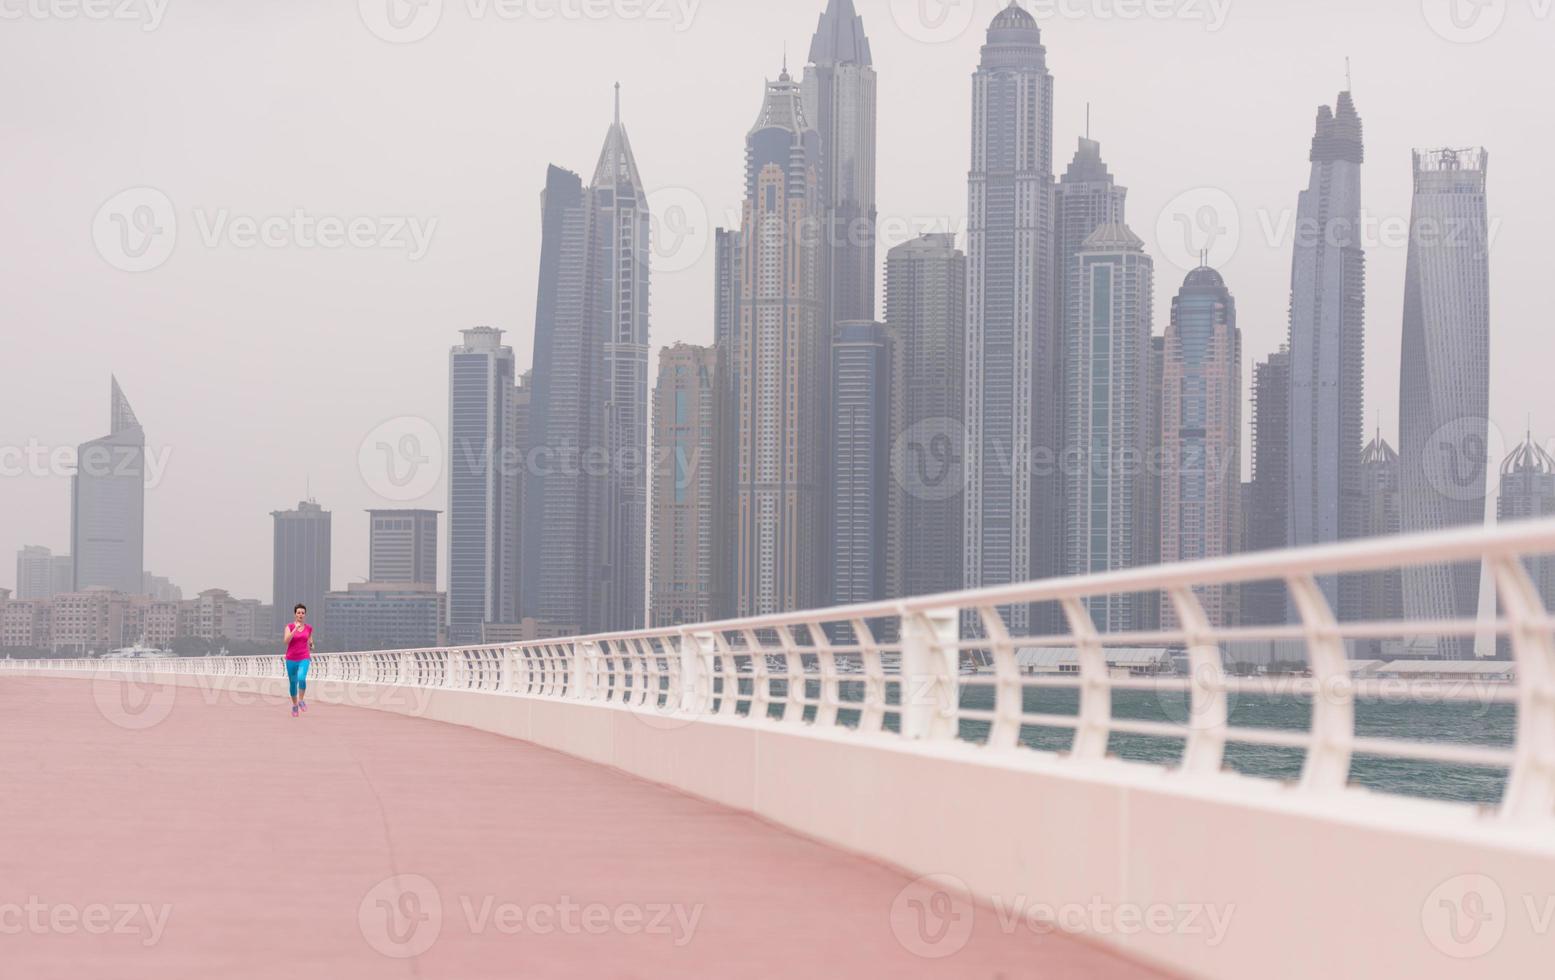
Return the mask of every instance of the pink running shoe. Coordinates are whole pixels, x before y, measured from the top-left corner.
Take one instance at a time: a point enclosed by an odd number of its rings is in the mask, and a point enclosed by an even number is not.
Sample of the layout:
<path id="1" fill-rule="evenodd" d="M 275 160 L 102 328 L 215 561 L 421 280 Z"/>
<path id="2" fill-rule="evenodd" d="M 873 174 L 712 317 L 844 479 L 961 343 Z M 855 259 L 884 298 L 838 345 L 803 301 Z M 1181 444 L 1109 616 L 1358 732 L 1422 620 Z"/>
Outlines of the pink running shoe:
<path id="1" fill-rule="evenodd" d="M 293 717 L 295 718 L 299 716 L 299 707 L 293 704 L 291 712 Z"/>
<path id="2" fill-rule="evenodd" d="M 300 709 L 304 713 L 308 711 L 307 704 L 305 700 L 299 702 Z"/>

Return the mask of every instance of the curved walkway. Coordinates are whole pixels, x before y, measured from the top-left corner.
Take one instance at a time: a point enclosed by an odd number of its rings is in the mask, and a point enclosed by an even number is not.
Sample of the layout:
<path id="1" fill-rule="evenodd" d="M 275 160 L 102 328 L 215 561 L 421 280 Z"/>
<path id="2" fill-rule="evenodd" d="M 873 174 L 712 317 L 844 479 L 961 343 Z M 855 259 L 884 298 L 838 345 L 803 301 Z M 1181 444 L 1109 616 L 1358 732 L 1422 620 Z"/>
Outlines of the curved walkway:
<path id="1" fill-rule="evenodd" d="M 150 692 L 100 681 L 0 679 L 0 974 L 32 978 L 427 978 L 434 980 L 691 977 L 916 978 L 1143 978 L 1157 975 L 1085 942 L 1017 925 L 889 869 L 813 842 L 738 813 L 519 741 L 386 713 L 318 705 L 298 721 L 279 702 L 186 688 Z"/>

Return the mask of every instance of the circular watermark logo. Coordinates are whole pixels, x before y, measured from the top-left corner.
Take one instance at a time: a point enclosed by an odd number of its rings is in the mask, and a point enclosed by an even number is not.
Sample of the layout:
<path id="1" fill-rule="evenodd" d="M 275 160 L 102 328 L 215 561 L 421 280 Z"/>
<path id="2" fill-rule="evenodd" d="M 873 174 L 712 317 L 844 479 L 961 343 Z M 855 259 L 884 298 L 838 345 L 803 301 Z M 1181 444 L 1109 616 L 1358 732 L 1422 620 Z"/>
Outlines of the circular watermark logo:
<path id="1" fill-rule="evenodd" d="M 1453 420 L 1438 428 L 1428 439 L 1421 454 L 1420 466 L 1431 489 L 1445 499 L 1456 502 L 1467 502 L 1482 499 L 1486 495 L 1491 467 L 1505 457 L 1507 452 L 1504 438 L 1493 422 L 1484 418 L 1467 417 Z"/>
<path id="2" fill-rule="evenodd" d="M 410 959 L 424 954 L 435 944 L 441 933 L 443 916 L 441 897 L 434 883 L 421 875 L 396 875 L 381 881 L 366 893 L 359 907 L 359 929 L 369 946 L 383 956 L 394 959 Z"/>
<path id="3" fill-rule="evenodd" d="M 359 11 L 364 24 L 374 35 L 387 42 L 398 44 L 414 43 L 431 35 L 440 24 L 443 11 L 443 0 L 358 0 Z"/>
<path id="4" fill-rule="evenodd" d="M 968 433 L 964 424 L 953 418 L 933 418 L 923 420 L 910 427 L 897 438 L 892 448 L 891 461 L 893 476 L 899 486 L 915 500 L 942 501 L 956 497 L 966 489 L 965 453 Z"/>
<path id="5" fill-rule="evenodd" d="M 114 726 L 133 731 L 144 731 L 159 725 L 169 717 L 176 702 L 177 688 L 171 685 L 155 683 L 148 668 L 123 668 L 103 667 L 95 671 L 92 681 L 93 700 L 100 714 Z"/>
<path id="6" fill-rule="evenodd" d="M 384 422 L 367 435 L 359 449 L 359 470 L 367 487 L 383 499 L 401 503 L 422 499 L 434 490 L 442 475 L 443 448 L 441 435 L 429 420 L 412 416 L 404 416 Z"/>
<path id="7" fill-rule="evenodd" d="M 1212 187 L 1197 187 L 1179 194 L 1170 201 L 1160 214 L 1156 229 L 1157 243 L 1162 254 L 1180 269 L 1191 270 L 1206 264 L 1212 267 L 1223 267 L 1235 256 L 1241 237 L 1241 216 L 1235 201 L 1227 191 Z"/>
<path id="8" fill-rule="evenodd" d="M 101 205 L 95 215 L 92 227 L 93 241 L 100 256 L 114 268 L 131 273 L 147 272 L 160 267 L 172 256 L 177 241 L 177 216 L 173 203 L 166 193 L 152 187 L 136 187 L 119 192 Z"/>
<path id="9" fill-rule="evenodd" d="M 704 200 L 692 190 L 682 187 L 665 187 L 648 193 L 647 202 L 650 214 L 652 259 L 655 272 L 675 273 L 693 268 L 701 261 L 712 235 L 712 222 Z"/>
<path id="10" fill-rule="evenodd" d="M 1505 22 L 1508 7 L 1507 0 L 1422 0 L 1422 13 L 1431 30 L 1446 41 L 1459 44 L 1472 44 L 1486 40 L 1498 32 Z"/>
<path id="11" fill-rule="evenodd" d="M 942 959 L 959 953 L 970 940 L 975 924 L 975 907 L 966 883 L 951 875 L 937 874 L 918 878 L 902 889 L 895 898 L 890 911 L 891 928 L 899 944 L 910 953 L 923 959 Z"/>
<path id="12" fill-rule="evenodd" d="M 1421 910 L 1422 923 L 1426 936 L 1438 951 L 1455 959 L 1475 959 L 1491 953 L 1502 941 L 1507 927 L 1507 906 L 1504 893 L 1497 883 L 1486 875 L 1459 875 L 1439 885 L 1427 898 Z"/>
<path id="13" fill-rule="evenodd" d="M 938 44 L 954 41 L 964 36 L 973 23 L 977 5 L 975 0 L 889 0 L 892 19 L 900 31 L 911 39 L 923 43 Z"/>

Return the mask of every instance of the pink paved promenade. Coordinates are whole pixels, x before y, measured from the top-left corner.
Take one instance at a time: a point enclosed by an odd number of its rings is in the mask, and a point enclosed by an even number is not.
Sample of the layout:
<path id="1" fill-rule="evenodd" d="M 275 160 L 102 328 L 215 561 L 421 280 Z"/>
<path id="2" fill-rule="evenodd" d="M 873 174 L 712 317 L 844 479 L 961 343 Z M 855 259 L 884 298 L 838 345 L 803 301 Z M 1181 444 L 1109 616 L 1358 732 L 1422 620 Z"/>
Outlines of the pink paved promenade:
<path id="1" fill-rule="evenodd" d="M 679 977 L 754 978 L 1138 978 L 1158 976 L 1083 941 L 1001 924 L 994 910 L 969 906 L 880 865 L 825 847 L 741 814 L 531 745 L 460 728 L 373 711 L 320 705 L 297 721 L 279 703 L 180 688 L 162 720 L 145 728 L 124 727 L 118 709 L 103 709 L 106 685 L 91 681 L 0 678 L 0 978 L 85 978 L 427 978 L 431 980 Z"/>

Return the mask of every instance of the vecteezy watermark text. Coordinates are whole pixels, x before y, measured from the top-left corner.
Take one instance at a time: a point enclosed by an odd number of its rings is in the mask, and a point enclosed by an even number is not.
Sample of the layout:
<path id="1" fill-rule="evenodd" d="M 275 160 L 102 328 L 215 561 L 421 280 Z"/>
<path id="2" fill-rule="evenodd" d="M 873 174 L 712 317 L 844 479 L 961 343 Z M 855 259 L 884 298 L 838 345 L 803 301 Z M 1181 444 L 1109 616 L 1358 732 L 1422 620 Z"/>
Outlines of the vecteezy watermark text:
<path id="1" fill-rule="evenodd" d="M 171 447 L 159 448 L 94 444 L 83 447 L 65 446 L 47 446 L 35 439 L 24 445 L 0 446 L 0 478 L 85 476 L 92 478 L 130 478 L 140 472 L 148 489 L 158 486 L 166 473 L 172 456 Z"/>
<path id="2" fill-rule="evenodd" d="M 1545 937 L 1555 930 L 1555 893 L 1521 895 L 1521 903 L 1510 901 L 1505 891 L 1493 877 L 1480 874 L 1463 874 L 1445 881 L 1428 895 L 1421 909 L 1422 924 L 1426 937 L 1439 952 L 1454 959 L 1473 960 L 1490 954 L 1504 942 L 1509 927 L 1525 925 L 1535 937 Z"/>
<path id="3" fill-rule="evenodd" d="M 1220 946 L 1228 935 L 1237 906 L 1182 902 L 1116 903 L 1097 896 L 1083 902 L 1052 903 L 1019 896 L 994 896 L 991 903 L 997 928 L 1007 936 L 1023 930 L 1042 936 L 1061 931 L 1076 934 L 1133 936 L 1142 934 L 1191 936 L 1200 939 L 1208 949 Z M 898 893 L 890 911 L 891 927 L 899 943 L 909 952 L 925 959 L 941 959 L 958 953 L 970 940 L 980 911 L 965 883 L 953 875 L 938 874 L 915 879 Z"/>
<path id="4" fill-rule="evenodd" d="M 661 939 L 680 949 L 694 940 L 705 906 L 663 902 L 625 903 L 584 902 L 565 895 L 555 901 L 525 903 L 501 900 L 496 895 L 459 895 L 454 903 L 445 903 L 437 885 L 423 875 L 394 875 L 369 889 L 359 906 L 359 928 L 368 945 L 381 955 L 398 960 L 420 956 L 436 945 L 454 908 L 461 914 L 463 928 L 471 935 L 498 934 L 511 937 L 555 935 L 593 937 L 608 935 L 642 936 Z"/>
<path id="5" fill-rule="evenodd" d="M 82 21 L 138 23 L 143 32 L 156 31 L 162 23 L 170 0 L 0 0 L 0 20 L 15 21 L 25 20 L 46 21 Z"/>
<path id="6" fill-rule="evenodd" d="M 299 207 L 287 213 L 249 215 L 226 208 L 196 207 L 189 213 L 200 244 L 207 249 L 228 248 L 238 249 L 375 250 L 404 252 L 410 261 L 421 261 L 429 252 L 439 219 L 405 215 L 346 215 L 318 214 Z M 178 243 L 180 226 L 188 227 L 169 195 L 154 187 L 138 187 L 119 192 L 100 206 L 91 225 L 94 243 L 101 257 L 113 267 L 126 272 L 149 272 L 170 260 Z"/>
<path id="7" fill-rule="evenodd" d="M 569 22 L 594 23 L 613 20 L 670 24 L 676 32 L 684 32 L 692 26 L 703 0 L 464 0 L 462 5 L 469 20 L 534 23 Z M 357 0 L 361 19 L 370 32 L 382 40 L 397 44 L 409 44 L 428 38 L 442 24 L 445 0 Z"/>
<path id="8" fill-rule="evenodd" d="M 31 896 L 23 903 L 0 903 L 0 936 L 43 935 L 139 936 L 144 947 L 154 946 L 161 940 L 172 912 L 171 905 L 155 906 L 143 903 L 90 904 L 84 905 L 45 902 L 36 896 Z"/>

